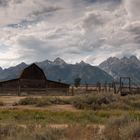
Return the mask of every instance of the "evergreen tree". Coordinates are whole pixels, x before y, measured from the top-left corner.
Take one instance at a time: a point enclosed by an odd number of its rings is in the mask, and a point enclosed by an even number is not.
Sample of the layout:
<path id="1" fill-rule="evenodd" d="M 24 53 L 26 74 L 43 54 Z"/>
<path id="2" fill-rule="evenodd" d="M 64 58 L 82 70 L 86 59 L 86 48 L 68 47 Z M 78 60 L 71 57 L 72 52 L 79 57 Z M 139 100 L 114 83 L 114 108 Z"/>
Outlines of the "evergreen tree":
<path id="1" fill-rule="evenodd" d="M 81 78 L 80 77 L 76 77 L 74 80 L 74 83 L 75 87 L 79 87 L 81 83 Z"/>

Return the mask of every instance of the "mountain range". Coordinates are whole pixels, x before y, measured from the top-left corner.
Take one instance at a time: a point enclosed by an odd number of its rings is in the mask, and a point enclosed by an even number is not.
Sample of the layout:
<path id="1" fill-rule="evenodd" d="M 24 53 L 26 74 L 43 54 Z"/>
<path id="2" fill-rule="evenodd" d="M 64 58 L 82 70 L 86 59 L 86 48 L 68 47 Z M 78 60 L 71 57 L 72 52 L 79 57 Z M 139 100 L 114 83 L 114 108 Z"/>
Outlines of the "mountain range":
<path id="1" fill-rule="evenodd" d="M 38 66 L 42 68 L 47 78 L 47 79 L 51 80 L 64 82 L 66 83 L 73 84 L 75 78 L 80 77 L 81 79 L 81 83 L 83 84 L 87 83 L 88 84 L 94 84 L 98 82 L 104 83 L 105 81 L 107 82 L 111 82 L 113 79 L 114 78 L 107 73 L 99 68 L 95 66 L 93 66 L 82 61 L 79 63 L 74 64 L 70 64 L 66 63 L 63 59 L 59 58 L 57 58 L 53 61 L 47 60 L 40 62 L 35 62 Z M 26 68 L 28 66 L 26 63 L 22 63 L 16 66 L 5 69 L 0 68 L 0 81 L 3 81 L 18 78 L 25 67 Z"/>
<path id="2" fill-rule="evenodd" d="M 131 56 L 128 58 L 129 57 L 124 57 L 120 59 L 116 57 L 111 57 L 109 58 L 103 62 L 98 66 L 93 66 L 89 64 L 82 61 L 79 63 L 74 64 L 70 64 L 66 63 L 63 59 L 59 58 L 57 58 L 53 61 L 47 60 L 40 62 L 35 62 L 37 65 L 43 69 L 46 76 L 49 80 L 59 81 L 64 82 L 71 84 L 73 84 L 76 77 L 80 77 L 82 79 L 81 82 L 83 84 L 87 83 L 88 84 L 94 84 L 98 82 L 102 82 L 102 83 L 106 82 L 110 82 L 114 80 L 119 81 L 120 76 L 121 77 L 130 77 L 133 83 L 136 84 L 140 84 L 140 60 L 135 56 Z M 25 63 L 21 63 L 21 64 L 5 69 L 0 68 L 0 81 L 3 81 L 18 78 L 25 67 L 29 66 Z"/>
<path id="3" fill-rule="evenodd" d="M 130 77 L 133 84 L 140 84 L 140 60 L 135 56 L 131 56 L 128 58 L 129 57 L 124 57 L 120 59 L 115 57 L 111 57 L 109 58 L 105 61 L 100 64 L 99 67 L 100 68 L 105 71 L 113 77 L 114 79 L 119 80 L 120 77 Z"/>

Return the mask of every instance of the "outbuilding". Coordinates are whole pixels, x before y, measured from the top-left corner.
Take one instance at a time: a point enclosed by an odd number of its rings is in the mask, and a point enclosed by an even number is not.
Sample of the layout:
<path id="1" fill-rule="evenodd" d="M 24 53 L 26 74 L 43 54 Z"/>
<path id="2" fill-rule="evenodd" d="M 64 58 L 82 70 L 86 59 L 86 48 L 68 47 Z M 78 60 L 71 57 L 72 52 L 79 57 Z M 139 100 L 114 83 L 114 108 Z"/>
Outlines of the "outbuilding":
<path id="1" fill-rule="evenodd" d="M 33 92 L 38 94 L 42 92 L 47 93 L 45 94 L 52 92 L 50 91 L 57 92 L 61 91 L 67 93 L 69 89 L 70 84 L 62 83 L 58 82 L 49 80 L 47 79 L 44 72 L 39 66 L 34 63 L 24 69 L 19 77 L 19 78 L 6 81 L 4 81 L 0 82 L 0 93 L 15 93 L 19 95 L 21 95 L 22 92 L 30 93 Z"/>

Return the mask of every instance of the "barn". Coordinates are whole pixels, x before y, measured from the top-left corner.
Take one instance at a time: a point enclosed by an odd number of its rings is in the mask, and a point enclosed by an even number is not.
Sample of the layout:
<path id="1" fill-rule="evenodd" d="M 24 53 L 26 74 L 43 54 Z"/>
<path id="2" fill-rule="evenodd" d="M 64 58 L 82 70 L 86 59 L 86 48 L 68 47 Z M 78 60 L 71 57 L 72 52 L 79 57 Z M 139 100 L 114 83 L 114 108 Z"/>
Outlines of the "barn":
<path id="1" fill-rule="evenodd" d="M 48 92 L 50 93 L 52 91 L 62 91 L 66 93 L 68 92 L 69 88 L 70 85 L 68 84 L 58 82 L 49 80 L 46 77 L 42 69 L 34 63 L 35 64 L 32 64 L 23 70 L 19 78 L 6 81 L 4 81 L 0 82 L 0 93 L 15 93 L 19 95 L 21 95 L 22 92 L 28 92 L 26 93 L 33 92 L 39 93 L 43 92 L 47 94 Z"/>

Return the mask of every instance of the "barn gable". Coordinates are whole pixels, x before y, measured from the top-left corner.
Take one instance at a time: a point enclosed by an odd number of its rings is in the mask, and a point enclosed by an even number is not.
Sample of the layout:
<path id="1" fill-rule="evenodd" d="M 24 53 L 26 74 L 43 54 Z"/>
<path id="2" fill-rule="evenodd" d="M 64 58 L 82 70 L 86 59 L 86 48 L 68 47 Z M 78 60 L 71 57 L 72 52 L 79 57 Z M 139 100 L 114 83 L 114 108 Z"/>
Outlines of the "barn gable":
<path id="1" fill-rule="evenodd" d="M 33 64 L 26 68 L 25 68 L 21 74 L 19 79 L 23 79 L 34 80 L 46 80 L 46 77 L 42 69 L 35 64 L 34 62 Z"/>

